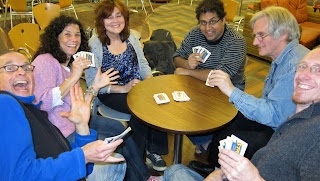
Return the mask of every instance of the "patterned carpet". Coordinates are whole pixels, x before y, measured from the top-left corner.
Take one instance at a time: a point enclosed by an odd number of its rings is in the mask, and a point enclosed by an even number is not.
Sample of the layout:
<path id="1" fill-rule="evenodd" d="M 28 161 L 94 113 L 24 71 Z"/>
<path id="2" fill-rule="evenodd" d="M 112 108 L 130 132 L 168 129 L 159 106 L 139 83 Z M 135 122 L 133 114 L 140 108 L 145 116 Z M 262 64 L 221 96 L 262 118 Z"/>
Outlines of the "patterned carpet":
<path id="1" fill-rule="evenodd" d="M 150 14 L 149 19 L 149 24 L 151 33 L 153 30 L 163 28 L 169 30 L 172 34 L 176 44 L 179 47 L 187 32 L 193 27 L 197 25 L 197 20 L 195 16 L 195 9 L 196 5 L 191 6 L 186 4 L 169 3 L 161 6 L 155 9 L 154 13 Z"/>

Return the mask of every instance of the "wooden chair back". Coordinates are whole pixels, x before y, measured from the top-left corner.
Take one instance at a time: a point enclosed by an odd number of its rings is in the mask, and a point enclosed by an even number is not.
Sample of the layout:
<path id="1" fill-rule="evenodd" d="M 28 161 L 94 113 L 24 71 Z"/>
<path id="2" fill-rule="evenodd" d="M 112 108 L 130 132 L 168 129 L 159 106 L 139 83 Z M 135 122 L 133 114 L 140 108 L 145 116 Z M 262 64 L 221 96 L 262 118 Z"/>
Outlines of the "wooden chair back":
<path id="1" fill-rule="evenodd" d="M 222 0 L 224 4 L 224 9 L 226 13 L 226 21 L 231 22 L 233 22 L 233 20 L 237 12 L 239 4 L 239 2 L 232 0 Z"/>
<path id="2" fill-rule="evenodd" d="M 50 3 L 42 3 L 35 6 L 32 9 L 35 18 L 41 29 L 43 29 L 49 25 L 52 20 L 56 17 L 60 16 L 60 6 L 56 4 Z"/>
<path id="3" fill-rule="evenodd" d="M 26 12 L 27 10 L 27 0 L 8 0 L 9 3 L 13 11 L 20 12 Z"/>
<path id="4" fill-rule="evenodd" d="M 8 34 L 10 39 L 13 46 L 16 51 L 19 51 L 20 48 L 27 49 L 32 57 L 34 57 L 33 56 L 37 50 L 40 44 L 40 37 L 39 30 L 39 26 L 38 24 L 28 23 L 22 23 L 15 26 L 10 30 Z"/>
<path id="5" fill-rule="evenodd" d="M 3 52 L 9 50 L 10 45 L 9 40 L 4 30 L 0 27 L 0 52 Z"/>

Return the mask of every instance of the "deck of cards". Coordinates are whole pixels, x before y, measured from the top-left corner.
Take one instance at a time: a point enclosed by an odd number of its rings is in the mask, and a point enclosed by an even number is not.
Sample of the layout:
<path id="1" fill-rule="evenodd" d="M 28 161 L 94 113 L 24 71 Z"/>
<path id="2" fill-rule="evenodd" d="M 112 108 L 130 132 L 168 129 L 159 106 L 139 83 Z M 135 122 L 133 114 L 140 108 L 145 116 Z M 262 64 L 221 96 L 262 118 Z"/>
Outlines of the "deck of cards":
<path id="1" fill-rule="evenodd" d="M 172 94 L 174 100 L 180 102 L 189 101 L 190 99 L 184 91 L 174 91 Z"/>
<path id="2" fill-rule="evenodd" d="M 130 131 L 131 131 L 131 127 L 128 127 L 125 131 L 118 135 L 113 137 L 105 138 L 104 142 L 105 144 L 110 143 L 122 138 L 123 137 Z"/>
<path id="3" fill-rule="evenodd" d="M 199 53 L 201 54 L 200 57 L 202 59 L 202 63 L 206 63 L 205 62 L 209 57 L 211 54 L 212 53 L 205 48 L 200 46 L 197 46 L 192 48 L 193 53 Z"/>
<path id="4" fill-rule="evenodd" d="M 248 144 L 239 138 L 233 135 L 229 136 L 226 137 L 228 138 L 219 141 L 220 145 L 219 147 L 218 145 L 219 152 L 223 149 L 228 149 L 232 150 L 241 155 L 244 156 L 246 150 L 248 146 Z"/>
<path id="5" fill-rule="evenodd" d="M 81 51 L 73 55 L 74 60 L 79 57 L 82 57 L 91 61 L 91 64 L 88 66 L 95 67 L 95 63 L 94 54 L 90 52 Z"/>
<path id="6" fill-rule="evenodd" d="M 207 82 L 211 79 L 208 78 L 213 74 L 213 70 L 211 70 L 208 75 L 205 85 L 210 87 L 214 87 L 214 85 L 211 85 Z"/>
<path id="7" fill-rule="evenodd" d="M 154 94 L 154 96 L 153 96 L 157 104 L 162 104 L 171 102 L 170 101 L 170 100 L 167 95 L 168 94 L 162 93 L 158 93 L 160 94 Z"/>

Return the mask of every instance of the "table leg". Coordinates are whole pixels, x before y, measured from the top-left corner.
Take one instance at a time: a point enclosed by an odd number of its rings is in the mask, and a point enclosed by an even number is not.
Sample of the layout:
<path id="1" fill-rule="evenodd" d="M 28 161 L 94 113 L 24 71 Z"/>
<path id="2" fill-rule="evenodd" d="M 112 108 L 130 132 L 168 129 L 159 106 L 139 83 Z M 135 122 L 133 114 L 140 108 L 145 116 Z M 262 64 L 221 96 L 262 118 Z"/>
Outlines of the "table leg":
<path id="1" fill-rule="evenodd" d="M 175 134 L 174 141 L 174 151 L 173 164 L 180 164 L 181 162 L 182 155 L 183 135 L 179 134 Z"/>

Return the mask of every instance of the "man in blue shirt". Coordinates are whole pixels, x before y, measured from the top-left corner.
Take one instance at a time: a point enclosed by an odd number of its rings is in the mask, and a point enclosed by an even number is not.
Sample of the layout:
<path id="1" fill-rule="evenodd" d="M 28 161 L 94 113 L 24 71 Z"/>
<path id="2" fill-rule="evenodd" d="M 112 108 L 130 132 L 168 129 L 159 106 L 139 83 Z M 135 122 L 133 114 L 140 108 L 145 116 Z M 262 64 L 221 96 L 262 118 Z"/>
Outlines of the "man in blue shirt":
<path id="1" fill-rule="evenodd" d="M 0 53 L 0 99 L 1 119 L 0 123 L 1 131 L 0 165 L 1 171 L 0 176 L 1 180 L 78 180 L 84 178 L 89 174 L 86 180 L 123 180 L 125 173 L 125 163 L 92 165 L 95 163 L 119 162 L 125 160 L 121 158 L 110 157 L 114 150 L 122 143 L 122 139 L 106 145 L 102 140 L 96 141 L 97 133 L 93 130 L 89 129 L 88 123 L 90 116 L 90 103 L 92 99 L 92 94 L 88 100 L 84 101 L 82 89 L 77 85 L 70 90 L 72 109 L 70 113 L 65 112 L 60 114 L 66 117 L 76 125 L 75 143 L 69 143 L 63 136 L 59 130 L 47 119 L 47 115 L 39 110 L 39 105 L 33 105 L 35 97 L 33 94 L 34 81 L 32 72 L 34 68 L 23 54 L 12 51 Z"/>
<path id="2" fill-rule="evenodd" d="M 253 33 L 254 39 L 253 44 L 258 47 L 260 56 L 272 57 L 272 61 L 269 73 L 265 80 L 265 84 L 262 97 L 257 98 L 242 91 L 234 86 L 230 80 L 229 75 L 219 70 L 215 70 L 210 79 L 209 84 L 219 87 L 220 90 L 229 97 L 229 101 L 240 111 L 230 125 L 224 129 L 214 134 L 211 145 L 208 160 L 211 165 L 206 165 L 196 161 L 190 161 L 190 167 L 205 175 L 211 172 L 214 167 L 219 167 L 218 161 L 218 151 L 219 141 L 233 134 L 248 143 L 248 147 L 245 156 L 250 159 L 257 150 L 266 145 L 274 131 L 278 127 L 292 114 L 295 112 L 296 107 L 291 98 L 294 89 L 293 80 L 295 72 L 295 66 L 310 50 L 299 44 L 300 32 L 297 21 L 289 11 L 280 7 L 270 7 L 255 14 L 251 20 L 251 24 L 253 28 Z"/>

